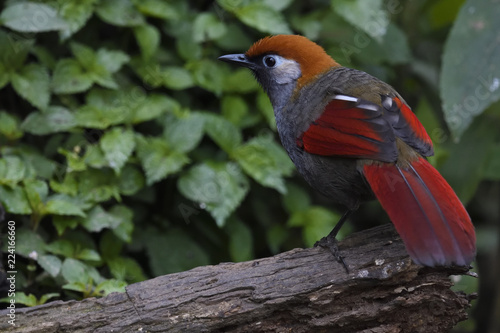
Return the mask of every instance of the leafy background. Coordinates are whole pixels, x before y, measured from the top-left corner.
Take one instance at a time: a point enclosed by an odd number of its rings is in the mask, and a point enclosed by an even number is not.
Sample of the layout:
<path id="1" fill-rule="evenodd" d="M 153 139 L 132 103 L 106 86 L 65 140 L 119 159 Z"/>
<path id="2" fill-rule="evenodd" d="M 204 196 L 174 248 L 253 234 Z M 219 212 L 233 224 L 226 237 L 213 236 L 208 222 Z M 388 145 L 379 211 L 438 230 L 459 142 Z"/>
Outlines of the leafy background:
<path id="1" fill-rule="evenodd" d="M 244 52 L 252 42 L 268 34 L 299 33 L 319 42 L 341 64 L 368 72 L 392 84 L 410 103 L 434 141 L 436 154 L 431 159 L 466 204 L 477 229 L 478 255 L 475 265 L 481 279 L 457 278 L 455 288 L 480 293 L 471 310 L 471 319 L 459 325 L 455 331 L 482 332 L 499 330 L 500 311 L 498 250 L 500 203 L 500 103 L 500 60 L 499 27 L 500 7 L 495 0 L 400 1 L 396 0 L 220 0 L 216 1 L 104 0 L 3 1 L 0 12 L 0 200 L 7 215 L 2 224 L 4 259 L 7 253 L 5 238 L 8 219 L 16 222 L 17 303 L 31 306 L 55 299 L 79 299 L 124 290 L 125 285 L 149 278 L 222 261 L 240 261 L 271 255 L 296 247 L 310 246 L 331 229 L 343 211 L 315 193 L 300 179 L 278 141 L 270 102 L 247 70 L 234 68 L 215 59 L 222 54 Z M 377 202 L 364 204 L 343 230 L 343 234 L 389 221 Z"/>

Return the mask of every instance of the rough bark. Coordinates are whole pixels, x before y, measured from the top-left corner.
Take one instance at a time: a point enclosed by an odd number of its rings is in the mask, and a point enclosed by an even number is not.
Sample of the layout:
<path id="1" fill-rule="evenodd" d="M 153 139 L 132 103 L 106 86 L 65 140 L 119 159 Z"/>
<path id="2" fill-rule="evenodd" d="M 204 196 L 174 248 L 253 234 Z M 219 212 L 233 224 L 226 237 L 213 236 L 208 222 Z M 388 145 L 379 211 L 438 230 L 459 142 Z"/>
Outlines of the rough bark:
<path id="1" fill-rule="evenodd" d="M 7 324 L 7 310 L 0 311 L 0 332 L 218 332 L 364 332 L 446 332 L 458 322 L 467 318 L 466 310 L 472 297 L 451 291 L 449 274 L 464 274 L 467 270 L 463 268 L 434 269 L 421 267 L 412 263 L 392 226 L 386 225 L 354 234 L 340 243 L 340 250 L 351 271 L 348 275 L 329 252 L 321 248 L 295 249 L 272 257 L 239 263 L 222 263 L 218 265 L 200 267 L 184 272 L 162 276 L 128 286 L 125 293 L 114 293 L 100 299 L 92 298 L 81 301 L 58 301 L 31 308 L 17 309 L 15 327 Z"/>

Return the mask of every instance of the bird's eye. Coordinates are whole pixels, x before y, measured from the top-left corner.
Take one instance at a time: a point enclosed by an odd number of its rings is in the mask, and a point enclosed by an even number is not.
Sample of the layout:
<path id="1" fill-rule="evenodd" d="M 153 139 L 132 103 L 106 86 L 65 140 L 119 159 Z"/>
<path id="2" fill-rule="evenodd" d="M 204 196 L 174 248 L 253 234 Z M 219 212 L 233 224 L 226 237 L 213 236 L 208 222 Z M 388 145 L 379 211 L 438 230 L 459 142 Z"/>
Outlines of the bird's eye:
<path id="1" fill-rule="evenodd" d="M 266 67 L 274 67 L 276 64 L 276 60 L 275 58 L 271 56 L 268 56 L 264 58 L 264 63 Z"/>

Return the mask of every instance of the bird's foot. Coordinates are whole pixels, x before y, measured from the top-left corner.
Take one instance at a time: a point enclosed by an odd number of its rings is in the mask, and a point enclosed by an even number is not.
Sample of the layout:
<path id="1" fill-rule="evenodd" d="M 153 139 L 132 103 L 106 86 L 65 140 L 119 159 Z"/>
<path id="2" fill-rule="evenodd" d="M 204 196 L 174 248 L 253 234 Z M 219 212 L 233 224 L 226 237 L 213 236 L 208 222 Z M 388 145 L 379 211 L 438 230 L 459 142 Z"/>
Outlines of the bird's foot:
<path id="1" fill-rule="evenodd" d="M 324 237 L 318 241 L 314 244 L 314 248 L 315 247 L 321 246 L 320 247 L 328 249 L 330 252 L 335 258 L 337 262 L 341 263 L 346 271 L 347 274 L 349 274 L 349 270 L 342 256 L 338 247 L 338 242 L 334 236 L 330 234 L 330 235 Z"/>

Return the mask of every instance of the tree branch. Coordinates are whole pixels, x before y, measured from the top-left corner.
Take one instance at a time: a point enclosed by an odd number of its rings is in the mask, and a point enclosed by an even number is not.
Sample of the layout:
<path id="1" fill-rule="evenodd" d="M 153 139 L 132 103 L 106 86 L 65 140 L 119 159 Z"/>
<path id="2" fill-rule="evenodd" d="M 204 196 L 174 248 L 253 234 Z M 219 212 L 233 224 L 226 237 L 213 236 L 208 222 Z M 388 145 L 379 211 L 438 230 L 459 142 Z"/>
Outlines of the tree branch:
<path id="1" fill-rule="evenodd" d="M 8 310 L 0 311 L 0 331 L 7 332 L 220 332 L 422 332 L 446 332 L 458 322 L 467 318 L 466 310 L 472 297 L 451 291 L 449 274 L 464 274 L 467 270 L 463 268 L 425 268 L 412 263 L 401 241 L 390 224 L 353 234 L 340 243 L 340 249 L 350 270 L 348 275 L 329 252 L 321 248 L 295 249 L 272 257 L 239 263 L 222 263 L 218 265 L 198 267 L 189 271 L 162 276 L 128 286 L 125 293 L 114 293 L 100 299 L 92 298 L 81 301 L 58 301 L 31 308 L 16 309 L 16 327 L 8 325 Z"/>

